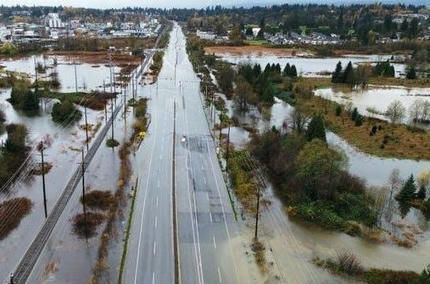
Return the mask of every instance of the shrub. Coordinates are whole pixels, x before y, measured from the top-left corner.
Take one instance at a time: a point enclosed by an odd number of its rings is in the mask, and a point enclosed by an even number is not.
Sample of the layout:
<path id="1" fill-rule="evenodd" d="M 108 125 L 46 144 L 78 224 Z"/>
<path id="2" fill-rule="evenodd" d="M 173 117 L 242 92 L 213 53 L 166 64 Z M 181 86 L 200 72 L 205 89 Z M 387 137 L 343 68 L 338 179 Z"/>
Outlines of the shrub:
<path id="1" fill-rule="evenodd" d="M 70 122 L 80 120 L 82 116 L 81 112 L 75 108 L 75 107 L 71 101 L 67 99 L 66 99 L 61 102 L 54 105 L 51 114 L 54 122 L 60 123 L 65 122 Z"/>
<path id="2" fill-rule="evenodd" d="M 87 237 L 85 236 L 91 237 L 95 235 L 97 227 L 104 221 L 105 217 L 103 214 L 91 212 L 86 212 L 86 216 L 82 213 L 77 215 L 73 218 L 72 225 L 72 229 L 73 233 L 74 233 L 80 237 Z"/>
<path id="3" fill-rule="evenodd" d="M 336 116 L 340 116 L 342 112 L 342 107 L 339 105 L 338 104 L 335 111 L 336 115 Z"/>
<path id="4" fill-rule="evenodd" d="M 106 142 L 107 147 L 113 148 L 118 146 L 120 144 L 117 140 L 110 138 L 111 139 L 107 139 Z"/>
<path id="5" fill-rule="evenodd" d="M 22 219 L 31 212 L 31 209 L 33 205 L 31 201 L 27 198 L 20 197 L 22 198 L 14 198 L 0 203 L 0 240 L 5 239 L 11 231 L 18 227 Z"/>
<path id="6" fill-rule="evenodd" d="M 336 261 L 339 269 L 343 272 L 349 275 L 355 275 L 359 274 L 363 272 L 363 268 L 359 260 L 352 252 L 344 251 L 342 252 L 337 253 L 337 257 Z"/>
<path id="7" fill-rule="evenodd" d="M 92 209 L 108 210 L 113 201 L 113 197 L 111 192 L 109 191 L 94 190 L 85 194 L 85 200 L 86 206 Z M 80 199 L 80 200 L 81 204 L 83 201 L 82 195 Z"/>

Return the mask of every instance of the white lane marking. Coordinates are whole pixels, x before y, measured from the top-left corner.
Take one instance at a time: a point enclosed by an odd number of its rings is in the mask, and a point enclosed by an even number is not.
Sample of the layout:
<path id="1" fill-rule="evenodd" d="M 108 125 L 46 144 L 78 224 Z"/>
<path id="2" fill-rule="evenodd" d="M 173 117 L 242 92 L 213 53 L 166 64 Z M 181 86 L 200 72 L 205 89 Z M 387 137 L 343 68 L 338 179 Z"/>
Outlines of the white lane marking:
<path id="1" fill-rule="evenodd" d="M 149 168 L 147 181 L 144 198 L 142 213 L 140 230 L 139 235 L 139 240 L 136 259 L 137 258 L 136 262 L 135 275 L 134 283 L 137 284 L 137 277 L 139 266 L 140 254 L 140 250 L 142 238 L 143 224 L 145 206 L 146 202 L 147 192 L 148 192 L 151 169 L 152 162 L 153 156 L 154 151 L 151 151 L 150 159 L 149 164 Z M 157 139 L 158 133 L 157 128 L 158 124 L 158 115 L 156 119 L 156 125 L 154 127 L 155 133 L 154 138 L 153 149 L 154 149 Z"/>
<path id="2" fill-rule="evenodd" d="M 206 186 L 207 182 L 206 177 L 204 177 L 204 183 Z"/>
<path id="3" fill-rule="evenodd" d="M 155 272 L 153 272 L 152 277 L 152 284 L 155 284 Z"/>
<path id="4" fill-rule="evenodd" d="M 154 225 L 156 229 L 158 224 L 158 219 L 156 215 L 155 217 L 155 220 Z"/>
<path id="5" fill-rule="evenodd" d="M 206 144 L 208 151 L 209 155 L 209 159 L 213 175 L 219 198 L 221 202 L 220 203 L 223 215 L 224 223 L 229 242 L 229 245 L 234 267 L 235 275 L 238 284 L 239 282 L 236 261 L 233 251 L 232 245 L 231 242 L 231 238 L 226 219 L 226 216 L 223 201 L 222 203 L 221 193 L 218 182 L 217 177 L 215 174 L 215 171 L 212 159 L 211 150 L 210 152 L 211 149 L 207 140 L 206 139 Z M 217 155 L 214 152 L 215 156 Z"/>
<path id="6" fill-rule="evenodd" d="M 159 200 L 157 195 L 156 200 L 156 207 L 158 207 Z"/>
<path id="7" fill-rule="evenodd" d="M 156 249 L 156 241 L 154 241 L 153 248 L 153 254 L 155 257 Z"/>
<path id="8" fill-rule="evenodd" d="M 211 223 L 213 223 L 213 220 L 211 210 L 209 213 Z"/>
<path id="9" fill-rule="evenodd" d="M 160 181 L 158 179 L 157 183 L 157 187 L 160 188 Z M 158 197 L 157 196 L 157 198 L 158 198 Z"/>
<path id="10" fill-rule="evenodd" d="M 218 266 L 218 271 L 219 283 L 222 283 L 222 280 L 220 268 Z"/>
<path id="11" fill-rule="evenodd" d="M 203 171 L 204 169 L 204 167 L 202 163 L 201 168 Z"/>
<path id="12" fill-rule="evenodd" d="M 207 200 L 209 201 L 210 200 L 209 193 L 208 191 L 207 193 Z"/>
<path id="13" fill-rule="evenodd" d="M 162 160 L 162 155 L 161 156 L 160 154 L 159 159 Z"/>
<path id="14" fill-rule="evenodd" d="M 216 247 L 216 243 L 215 236 L 213 236 L 213 243 L 215 250 L 217 246 Z"/>

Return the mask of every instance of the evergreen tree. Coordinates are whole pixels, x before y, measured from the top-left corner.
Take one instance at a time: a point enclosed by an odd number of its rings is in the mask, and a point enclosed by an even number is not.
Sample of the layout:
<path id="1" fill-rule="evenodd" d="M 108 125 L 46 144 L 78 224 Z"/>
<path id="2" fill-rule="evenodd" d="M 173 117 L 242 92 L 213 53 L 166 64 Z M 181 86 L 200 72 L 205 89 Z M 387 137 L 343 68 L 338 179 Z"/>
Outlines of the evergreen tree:
<path id="1" fill-rule="evenodd" d="M 345 70 L 342 77 L 342 83 L 353 84 L 354 84 L 355 80 L 353 67 L 351 61 L 350 61 L 345 69 Z"/>
<path id="2" fill-rule="evenodd" d="M 267 87 L 264 89 L 262 98 L 264 102 L 273 103 L 274 99 L 274 90 L 273 86 L 269 83 Z"/>
<path id="3" fill-rule="evenodd" d="M 314 139 L 320 139 L 325 142 L 326 142 L 326 136 L 323 118 L 319 115 L 313 117 L 308 126 L 306 132 L 306 137 L 308 141 L 312 141 Z"/>
<path id="4" fill-rule="evenodd" d="M 426 189 L 424 185 L 422 185 L 419 190 L 416 196 L 418 199 L 425 200 L 426 196 Z"/>
<path id="5" fill-rule="evenodd" d="M 270 63 L 267 63 L 266 67 L 265 65 L 264 73 L 269 73 L 271 71 L 271 67 Z"/>
<path id="6" fill-rule="evenodd" d="M 358 110 L 357 108 L 354 108 L 352 112 L 351 117 L 352 121 L 355 121 L 358 116 L 359 115 Z"/>
<path id="7" fill-rule="evenodd" d="M 297 71 L 295 65 L 292 65 L 291 68 L 291 72 L 290 75 L 291 73 L 291 77 L 297 77 Z"/>
<path id="8" fill-rule="evenodd" d="M 341 61 L 339 61 L 336 66 L 336 68 L 333 74 L 332 75 L 332 83 L 340 83 L 341 77 L 342 68 L 342 64 Z"/>
<path id="9" fill-rule="evenodd" d="M 289 63 L 288 62 L 283 71 L 283 76 L 290 76 L 291 68 Z"/>
<path id="10" fill-rule="evenodd" d="M 408 79 L 415 79 L 417 78 L 416 71 L 414 66 L 412 66 L 412 68 L 411 66 L 407 72 L 406 77 Z"/>
<path id="11" fill-rule="evenodd" d="M 261 68 L 260 64 L 255 64 L 253 68 L 254 77 L 257 78 L 261 75 Z"/>
<path id="12" fill-rule="evenodd" d="M 401 203 L 405 204 L 410 201 L 416 198 L 416 193 L 415 193 L 417 189 L 415 183 L 415 181 L 413 175 L 411 175 L 405 183 L 403 187 L 399 193 L 397 194 L 395 198 Z"/>
<path id="13" fill-rule="evenodd" d="M 276 63 L 275 69 L 276 73 L 281 74 L 281 68 L 279 62 L 277 65 Z"/>

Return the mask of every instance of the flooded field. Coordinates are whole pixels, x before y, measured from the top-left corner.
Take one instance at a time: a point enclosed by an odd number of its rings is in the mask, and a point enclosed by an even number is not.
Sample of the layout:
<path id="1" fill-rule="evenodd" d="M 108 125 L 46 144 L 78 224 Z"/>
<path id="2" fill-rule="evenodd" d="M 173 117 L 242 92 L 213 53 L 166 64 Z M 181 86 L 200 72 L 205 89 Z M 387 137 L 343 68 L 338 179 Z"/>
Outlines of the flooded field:
<path id="1" fill-rule="evenodd" d="M 108 84 L 110 80 L 110 75 L 107 59 L 105 64 L 90 64 L 78 61 L 74 62 L 69 60 L 64 56 L 45 56 L 41 55 L 9 60 L 0 60 L 0 65 L 5 66 L 5 70 L 29 74 L 31 80 L 34 81 L 35 77 L 35 62 L 46 66 L 46 72 L 38 74 L 39 78 L 49 76 L 52 72 L 56 72 L 61 85 L 58 91 L 63 92 L 75 92 L 75 65 L 76 67 L 76 77 L 78 89 L 80 91 L 100 90 L 103 89 L 103 81 Z M 116 73 L 120 71 L 120 67 L 114 67 L 114 72 Z M 57 65 L 53 64 L 56 59 L 57 61 Z"/>
<path id="2" fill-rule="evenodd" d="M 371 63 L 381 61 L 386 61 L 392 57 L 388 55 L 346 55 L 342 57 L 315 58 L 311 57 L 289 56 L 278 56 L 274 55 L 262 56 L 255 54 L 242 55 L 226 54 L 217 54 L 223 60 L 235 64 L 245 63 L 256 64 L 260 64 L 263 68 L 268 64 L 280 64 L 282 69 L 288 62 L 291 66 L 293 64 L 296 66 L 298 74 L 306 77 L 325 76 L 329 76 L 329 73 L 333 72 L 338 62 L 340 61 L 344 69 L 350 60 L 355 65 L 368 62 Z M 399 77 L 405 73 L 405 65 L 403 64 L 394 63 L 396 77 Z"/>
<path id="3" fill-rule="evenodd" d="M 357 107 L 358 111 L 366 116 L 375 117 L 381 119 L 387 120 L 386 116 L 378 113 L 384 113 L 389 105 L 396 100 L 401 102 L 404 107 L 408 110 L 415 101 L 420 100 L 430 102 L 430 88 L 409 88 L 398 86 L 381 87 L 375 86 L 370 86 L 367 88 L 361 89 L 346 93 L 332 88 L 319 89 L 314 91 L 315 95 L 334 101 L 341 104 L 352 103 L 354 107 Z M 411 117 L 409 112 L 407 110 L 403 123 L 411 123 Z M 370 111 L 368 110 L 376 110 L 377 113 Z"/>

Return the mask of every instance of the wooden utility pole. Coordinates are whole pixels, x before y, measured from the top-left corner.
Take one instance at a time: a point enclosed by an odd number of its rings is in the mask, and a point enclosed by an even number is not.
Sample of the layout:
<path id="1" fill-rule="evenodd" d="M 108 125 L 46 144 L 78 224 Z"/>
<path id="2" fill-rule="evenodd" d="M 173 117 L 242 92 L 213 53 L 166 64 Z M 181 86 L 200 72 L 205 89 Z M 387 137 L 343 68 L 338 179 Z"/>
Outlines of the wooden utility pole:
<path id="1" fill-rule="evenodd" d="M 86 105 L 84 105 L 84 109 L 85 123 L 86 140 L 87 152 L 89 149 L 89 142 L 88 129 L 87 114 L 87 109 Z"/>
<path id="2" fill-rule="evenodd" d="M 256 215 L 255 230 L 255 234 L 254 236 L 256 242 L 258 239 L 258 227 L 259 213 L 260 197 L 260 187 L 262 186 L 257 185 L 257 206 Z"/>
<path id="3" fill-rule="evenodd" d="M 113 100 L 111 97 L 111 125 L 112 131 L 111 129 L 112 133 L 112 142 L 114 139 L 114 111 L 113 104 Z"/>
<path id="4" fill-rule="evenodd" d="M 229 152 L 230 136 L 230 124 L 229 122 L 228 131 L 227 140 L 227 144 L 226 157 L 228 161 L 229 158 Z"/>
<path id="5" fill-rule="evenodd" d="M 44 157 L 44 147 L 43 142 L 40 142 L 41 161 L 42 173 L 42 178 L 43 194 L 44 208 L 45 218 L 47 218 L 47 207 L 46 192 L 45 175 Z"/>
<path id="6" fill-rule="evenodd" d="M 86 206 L 85 191 L 85 166 L 84 153 L 84 149 L 82 149 L 82 199 L 84 218 L 84 227 L 86 240 L 88 241 L 88 237 L 87 222 Z"/>

